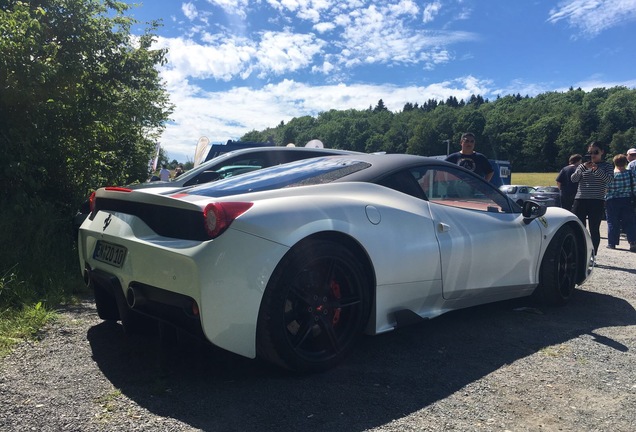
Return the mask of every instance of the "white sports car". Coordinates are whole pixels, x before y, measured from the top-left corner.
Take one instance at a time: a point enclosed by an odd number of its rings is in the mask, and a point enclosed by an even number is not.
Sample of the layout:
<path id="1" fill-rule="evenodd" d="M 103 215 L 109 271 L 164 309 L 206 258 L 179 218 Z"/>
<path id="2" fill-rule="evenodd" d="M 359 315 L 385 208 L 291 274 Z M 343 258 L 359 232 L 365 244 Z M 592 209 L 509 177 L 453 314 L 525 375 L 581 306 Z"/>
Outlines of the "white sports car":
<path id="1" fill-rule="evenodd" d="M 529 295 L 549 304 L 564 305 L 593 269 L 594 258 L 590 235 L 574 215 L 565 210 L 527 201 L 522 209 L 499 190 L 467 170 L 437 159 L 408 155 L 359 155 L 315 158 L 272 167 L 174 193 L 169 196 L 149 194 L 123 188 L 101 188 L 96 195 L 95 208 L 79 230 L 79 256 L 86 283 L 94 288 L 97 309 L 101 319 L 122 321 L 125 331 L 133 331 L 142 313 L 199 335 L 217 346 L 249 358 L 260 358 L 292 370 L 317 371 L 333 367 L 349 353 L 359 333 L 380 334 L 417 319 L 428 319 L 455 309 Z"/>

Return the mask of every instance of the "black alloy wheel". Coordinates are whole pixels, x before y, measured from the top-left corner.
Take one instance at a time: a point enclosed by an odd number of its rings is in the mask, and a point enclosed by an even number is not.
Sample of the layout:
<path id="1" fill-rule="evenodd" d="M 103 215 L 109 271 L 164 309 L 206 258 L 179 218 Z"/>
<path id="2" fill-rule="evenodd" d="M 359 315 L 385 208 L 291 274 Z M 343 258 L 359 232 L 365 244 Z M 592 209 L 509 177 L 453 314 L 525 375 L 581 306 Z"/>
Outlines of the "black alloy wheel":
<path id="1" fill-rule="evenodd" d="M 291 370 L 313 372 L 325 370 L 339 363 L 351 350 L 356 338 L 363 330 L 369 317 L 370 299 L 368 280 L 359 262 L 350 251 L 338 243 L 327 241 L 310 241 L 289 252 L 277 268 L 266 290 L 261 307 L 257 337 L 257 348 L 259 357 Z"/>
<path id="2" fill-rule="evenodd" d="M 536 299 L 546 304 L 555 305 L 564 305 L 568 302 L 575 290 L 577 276 L 579 263 L 579 249 L 577 237 L 571 227 L 567 226 L 563 226 L 556 234 L 548 246 L 541 265 L 540 276 L 540 284 L 535 291 L 534 295 Z"/>

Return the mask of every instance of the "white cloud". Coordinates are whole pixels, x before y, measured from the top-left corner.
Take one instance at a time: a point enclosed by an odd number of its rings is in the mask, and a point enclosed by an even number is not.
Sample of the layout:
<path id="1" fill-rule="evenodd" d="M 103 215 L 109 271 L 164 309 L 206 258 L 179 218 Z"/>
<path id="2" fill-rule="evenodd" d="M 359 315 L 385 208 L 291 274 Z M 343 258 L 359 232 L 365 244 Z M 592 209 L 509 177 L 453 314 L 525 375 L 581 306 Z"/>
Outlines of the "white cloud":
<path id="1" fill-rule="evenodd" d="M 240 38 L 226 38 L 214 45 L 204 45 L 196 43 L 190 39 L 174 38 L 158 38 L 157 46 L 168 48 L 168 64 L 163 68 L 169 87 L 172 82 L 186 80 L 191 77 L 199 79 L 212 78 L 218 80 L 227 81 L 246 71 L 256 55 L 256 47 L 252 45 L 250 41 Z"/>
<path id="2" fill-rule="evenodd" d="M 289 12 L 295 14 L 297 18 L 311 21 L 315 23 L 319 22 L 323 12 L 331 9 L 339 2 L 336 0 L 266 0 L 269 5 L 280 12 Z M 341 2 L 341 7 L 343 2 Z"/>
<path id="3" fill-rule="evenodd" d="M 337 26 L 333 23 L 329 22 L 322 22 L 315 24 L 313 27 L 316 31 L 320 33 L 324 33 L 332 30 Z"/>
<path id="4" fill-rule="evenodd" d="M 210 4 L 218 6 L 223 9 L 226 13 L 236 15 L 240 17 L 244 18 L 248 15 L 246 11 L 249 5 L 250 0 L 205 0 Z"/>
<path id="5" fill-rule="evenodd" d="M 303 34 L 294 34 L 286 32 L 265 32 L 262 36 L 256 56 L 258 63 L 257 67 L 261 70 L 261 76 L 264 77 L 271 73 L 278 75 L 288 72 L 292 72 L 310 66 L 313 61 L 313 57 L 319 53 L 324 42 L 315 38 L 313 35 Z"/>
<path id="6" fill-rule="evenodd" d="M 436 16 L 439 12 L 442 6 L 440 2 L 434 2 L 426 5 L 424 9 L 423 16 L 423 21 L 424 23 L 428 23 L 434 20 Z"/>
<path id="7" fill-rule="evenodd" d="M 189 3 L 182 3 L 182 4 L 181 8 L 184 15 L 191 21 L 193 21 L 198 16 L 198 12 L 196 7 L 193 3 L 187 2 Z"/>
<path id="8" fill-rule="evenodd" d="M 557 8 L 550 10 L 547 22 L 556 23 L 565 19 L 571 26 L 580 29 L 584 36 L 593 37 L 610 28 L 626 23 L 636 21 L 636 0 L 569 0 L 560 3 Z"/>

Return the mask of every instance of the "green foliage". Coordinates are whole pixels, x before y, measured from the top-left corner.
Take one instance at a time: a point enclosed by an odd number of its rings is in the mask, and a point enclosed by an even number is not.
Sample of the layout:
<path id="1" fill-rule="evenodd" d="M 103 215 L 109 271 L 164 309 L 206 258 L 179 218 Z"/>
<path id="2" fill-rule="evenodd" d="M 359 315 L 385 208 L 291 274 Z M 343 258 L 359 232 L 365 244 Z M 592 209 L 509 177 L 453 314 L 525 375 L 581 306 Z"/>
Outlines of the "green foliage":
<path id="1" fill-rule="evenodd" d="M 105 184 L 123 184 L 147 177 L 147 165 L 156 140 L 171 109 L 166 91 L 162 87 L 155 66 L 164 63 L 165 51 L 150 49 L 157 23 L 152 24 L 145 34 L 138 38 L 131 37 L 130 28 L 136 21 L 124 15 L 130 6 L 117 1 L 79 0 L 43 0 L 36 2 L 8 0 L 0 4 L 0 156 L 3 162 L 1 170 L 0 203 L 9 203 L 22 213 L 31 210 L 34 196 L 44 197 L 49 204 L 72 211 L 86 197 L 90 190 Z"/>
<path id="2" fill-rule="evenodd" d="M 38 312 L 52 307 L 82 287 L 71 221 L 75 211 L 93 189 L 108 184 L 126 184 L 147 178 L 149 160 L 155 150 L 155 143 L 172 109 L 156 67 L 165 62 L 165 50 L 151 49 L 158 23 L 149 23 L 142 36 L 133 36 L 129 29 L 138 22 L 125 15 L 132 6 L 115 0 L 40 0 L 36 1 L 2 0 L 0 4 L 0 185 L 0 265 L 0 310 L 20 311 L 35 308 Z"/>
<path id="3" fill-rule="evenodd" d="M 403 111 L 395 113 L 389 111 L 381 99 L 374 107 L 363 110 L 325 111 L 315 117 L 305 116 L 263 131 L 250 131 L 241 140 L 262 141 L 271 138 L 277 146 L 291 142 L 301 146 L 311 139 L 320 139 L 326 147 L 369 152 L 407 153 L 433 156 L 446 154 L 447 148 L 446 140 L 450 140 L 449 151 L 459 151 L 459 138 L 463 132 L 470 131 L 477 136 L 477 150 L 492 159 L 511 160 L 513 172 L 552 172 L 564 166 L 572 153 L 584 153 L 589 141 L 600 140 L 609 146 L 608 158 L 636 145 L 636 90 L 623 87 L 600 88 L 587 92 L 580 89 L 571 89 L 566 92 L 548 92 L 532 98 L 515 95 L 500 97 L 491 102 L 478 95 L 473 95 L 466 101 L 451 97 L 444 101 L 429 100 L 420 105 L 416 102 L 405 103 Z"/>
<path id="4" fill-rule="evenodd" d="M 42 302 L 53 307 L 66 298 L 84 289 L 77 259 L 78 253 L 75 242 L 71 220 L 65 215 L 43 205 L 41 210 L 20 215 L 0 209 L 0 243 L 6 246 L 0 249 L 0 309 L 7 307 L 18 309 L 26 305 Z"/>

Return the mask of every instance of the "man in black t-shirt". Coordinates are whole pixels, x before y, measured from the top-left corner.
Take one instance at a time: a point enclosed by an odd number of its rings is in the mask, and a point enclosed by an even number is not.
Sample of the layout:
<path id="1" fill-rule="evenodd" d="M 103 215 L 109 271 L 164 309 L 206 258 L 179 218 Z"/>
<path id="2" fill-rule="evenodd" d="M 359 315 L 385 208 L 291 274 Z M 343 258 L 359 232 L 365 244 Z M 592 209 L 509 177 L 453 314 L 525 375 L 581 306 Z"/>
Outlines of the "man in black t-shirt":
<path id="1" fill-rule="evenodd" d="M 572 154 L 569 159 L 569 165 L 561 169 L 556 179 L 557 185 L 560 191 L 561 207 L 571 212 L 575 196 L 578 190 L 578 183 L 571 182 L 571 176 L 575 171 L 577 167 L 582 161 L 582 156 L 579 154 Z"/>
<path id="2" fill-rule="evenodd" d="M 463 133 L 460 141 L 461 147 L 461 151 L 449 155 L 445 160 L 463 167 L 483 177 L 486 181 L 490 181 L 493 176 L 494 171 L 488 159 L 482 154 L 474 151 L 475 143 L 475 137 L 473 133 Z"/>

